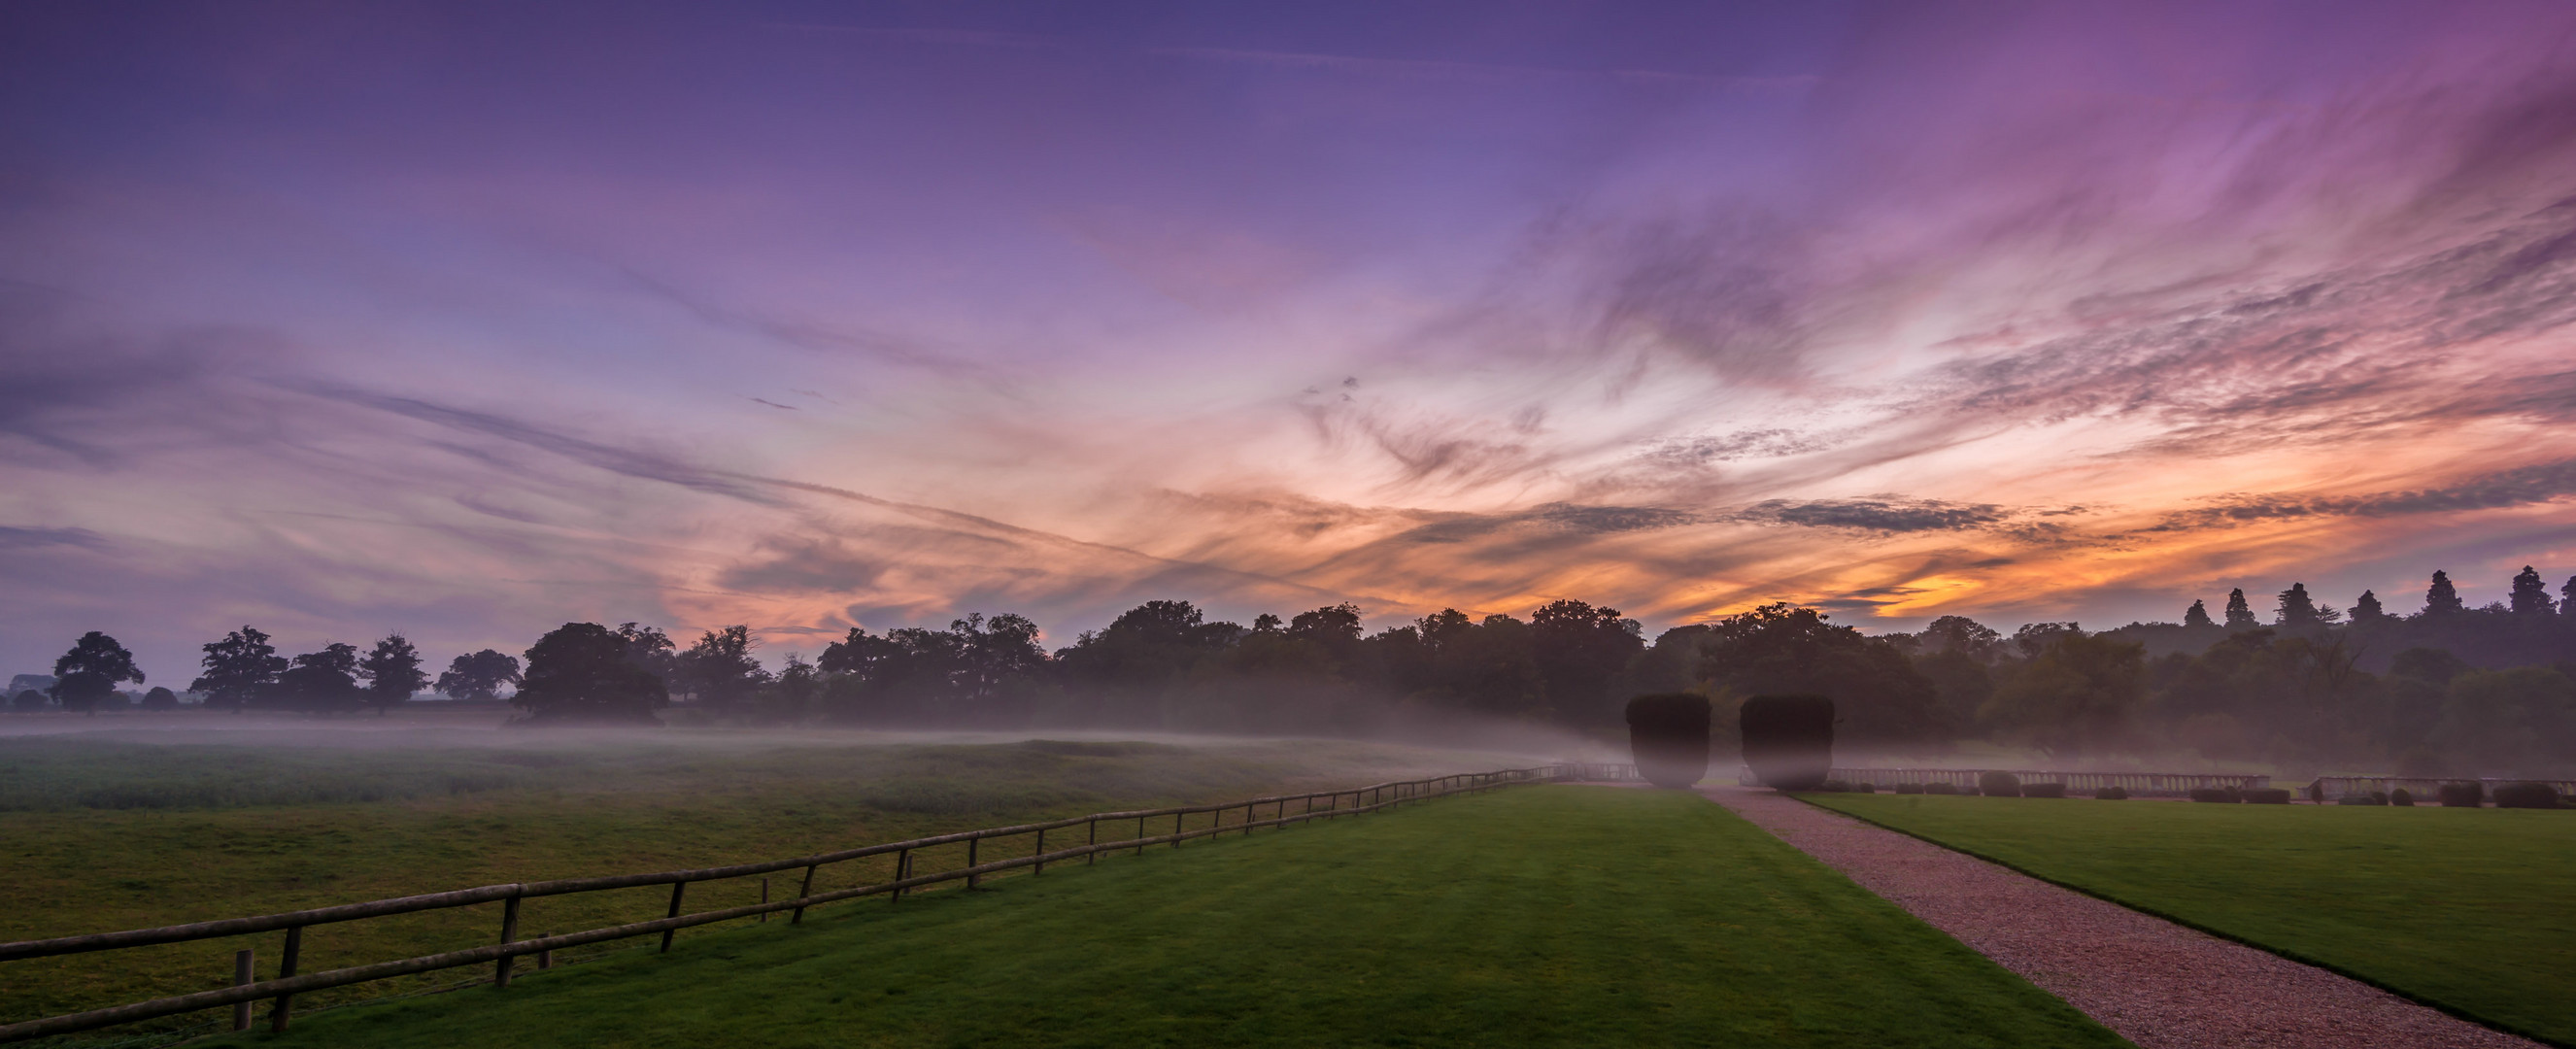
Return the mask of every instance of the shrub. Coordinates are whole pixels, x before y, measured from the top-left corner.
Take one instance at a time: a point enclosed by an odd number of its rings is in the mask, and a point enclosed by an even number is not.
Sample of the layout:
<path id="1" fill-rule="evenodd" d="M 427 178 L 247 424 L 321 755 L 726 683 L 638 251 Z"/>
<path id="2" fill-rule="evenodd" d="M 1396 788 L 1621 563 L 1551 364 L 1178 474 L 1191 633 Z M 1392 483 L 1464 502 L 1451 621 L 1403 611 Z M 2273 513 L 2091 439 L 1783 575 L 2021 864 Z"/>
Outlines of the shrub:
<path id="1" fill-rule="evenodd" d="M 2289 804 L 2292 795 L 2290 790 L 2283 788 L 2257 788 L 2245 790 L 2241 794 L 2243 802 L 2249 804 Z"/>
<path id="2" fill-rule="evenodd" d="M 1923 793 L 1930 795 L 1957 795 L 1962 792 L 1956 785 L 1944 782 L 1926 784 L 1922 789 Z"/>
<path id="3" fill-rule="evenodd" d="M 1899 783 L 1894 785 L 1893 792 L 1902 795 L 1919 795 L 1926 792 L 1925 785 L 1916 783 Z"/>
<path id="4" fill-rule="evenodd" d="M 2498 808 L 2557 808 L 2561 806 L 2561 799 L 2555 790 L 2546 784 L 2533 782 L 2515 782 L 2498 786 L 2493 793 L 2495 803 Z"/>
<path id="5" fill-rule="evenodd" d="M 2008 797 L 2021 796 L 2022 792 L 2018 778 L 2010 773 L 1998 771 L 1989 771 L 1980 774 L 1978 778 L 1978 789 L 1980 793 L 1992 797 Z"/>
<path id="6" fill-rule="evenodd" d="M 2441 805 L 2447 807 L 2478 807 L 2483 799 L 2483 789 L 2481 784 L 2476 782 L 2451 782 L 2441 784 L 2437 789 L 2437 797 Z"/>
<path id="7" fill-rule="evenodd" d="M 2095 794 L 2095 798 L 2101 800 L 2127 800 L 2129 795 L 2125 788 L 2117 786 L 2111 786 L 2098 789 Z"/>
<path id="8" fill-rule="evenodd" d="M 2022 797 L 2039 798 L 2065 798 L 2066 787 L 2065 783 L 2035 783 L 2021 786 Z"/>
<path id="9" fill-rule="evenodd" d="M 2240 794 L 2233 788 L 2195 788 L 2189 791 L 2189 799 L 2194 802 L 2229 803 L 2238 803 L 2242 800 Z"/>
<path id="10" fill-rule="evenodd" d="M 1705 777 L 1709 758 L 1710 710 L 1707 698 L 1693 693 L 1665 693 L 1636 696 L 1627 705 L 1625 713 L 1631 732 L 1632 754 L 1642 777 L 1659 788 L 1686 789 Z"/>
<path id="11" fill-rule="evenodd" d="M 2412 807 L 2415 803 L 2413 795 L 2404 788 L 2399 788 L 2387 793 L 2387 805 Z"/>
<path id="12" fill-rule="evenodd" d="M 1830 771 L 1835 709 L 1830 699 L 1815 695 L 1766 695 L 1750 697 L 1740 708 L 1739 722 L 1744 761 L 1762 783 L 1781 790 L 1812 790 L 1821 784 Z"/>

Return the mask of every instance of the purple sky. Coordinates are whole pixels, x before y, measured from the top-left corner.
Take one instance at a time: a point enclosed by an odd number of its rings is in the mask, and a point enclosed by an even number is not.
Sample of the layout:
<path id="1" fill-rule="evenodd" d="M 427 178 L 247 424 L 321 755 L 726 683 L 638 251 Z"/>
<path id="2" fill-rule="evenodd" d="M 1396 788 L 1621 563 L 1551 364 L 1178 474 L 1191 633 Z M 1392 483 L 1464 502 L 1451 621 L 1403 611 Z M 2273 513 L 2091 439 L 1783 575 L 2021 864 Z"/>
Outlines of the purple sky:
<path id="1" fill-rule="evenodd" d="M 1184 596 L 1237 619 L 1352 599 L 1380 626 L 1443 606 L 1519 613 L 1558 596 L 1610 603 L 1660 628 L 1779 599 L 1820 603 L 1873 631 L 1941 615 L 2113 625 L 2298 580 L 2339 606 L 2368 586 L 2405 611 L 2440 567 L 2483 603 L 2524 563 L 2564 581 L 2576 558 L 2576 8 L 2563 4 L 1508 5 L 1504 3 L 1325 5 L 7 5 L 0 12 L 0 673 L 40 670 L 82 630 L 105 629 L 136 649 L 156 683 L 186 684 L 198 644 L 249 621 L 293 651 L 405 631 L 436 661 L 485 645 L 515 651 L 566 619 L 756 627 L 776 656 L 843 632 L 1018 610 L 1062 642 L 1142 599 Z"/>

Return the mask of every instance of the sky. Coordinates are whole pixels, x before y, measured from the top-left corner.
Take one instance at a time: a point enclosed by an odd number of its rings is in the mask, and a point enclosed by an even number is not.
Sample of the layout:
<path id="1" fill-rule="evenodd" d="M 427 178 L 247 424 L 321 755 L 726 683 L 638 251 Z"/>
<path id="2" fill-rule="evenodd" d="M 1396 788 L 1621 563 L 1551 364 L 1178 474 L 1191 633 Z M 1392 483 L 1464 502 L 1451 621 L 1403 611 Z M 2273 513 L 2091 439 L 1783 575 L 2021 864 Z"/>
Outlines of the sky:
<path id="1" fill-rule="evenodd" d="M 199 645 L 247 622 L 293 653 L 402 631 L 434 662 L 483 646 L 515 652 L 563 621 L 755 628 L 772 660 L 845 633 L 1018 611 L 1062 645 L 1145 599 L 1185 598 L 1236 621 L 1350 601 L 1379 629 L 1443 607 L 1517 614 L 1562 597 L 1617 607 L 1654 630 L 1789 600 L 1879 633 L 1958 613 L 1988 622 L 2166 620 L 2242 586 L 2262 609 L 2294 580 L 2339 607 L 2369 588 L 2404 613 L 2440 568 L 2483 604 L 2525 563 L 2558 584 L 2576 573 L 2576 15 L 2564 3 L 1475 3 L 0 4 L 0 672 L 37 672 L 87 629 L 122 638 L 158 683 L 185 685 Z"/>

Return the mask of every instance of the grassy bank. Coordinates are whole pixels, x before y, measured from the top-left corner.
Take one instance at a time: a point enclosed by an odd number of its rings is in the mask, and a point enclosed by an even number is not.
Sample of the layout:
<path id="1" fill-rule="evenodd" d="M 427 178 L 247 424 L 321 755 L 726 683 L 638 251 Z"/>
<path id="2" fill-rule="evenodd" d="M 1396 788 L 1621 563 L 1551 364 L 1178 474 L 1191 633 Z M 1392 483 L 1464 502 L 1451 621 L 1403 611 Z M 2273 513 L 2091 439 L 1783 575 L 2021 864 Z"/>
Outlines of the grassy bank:
<path id="1" fill-rule="evenodd" d="M 2469 1016 L 2568 1045 L 2576 1045 L 2576 996 L 2567 993 L 2566 974 L 2576 970 L 2576 812 L 2482 809 L 2272 806 L 1963 797 L 1821 794 L 1807 800 L 2005 863 L 2039 876 L 2299 958 L 2321 963 Z"/>
<path id="2" fill-rule="evenodd" d="M 572 740 L 485 732 L 478 735 L 257 737 L 207 744 L 59 736 L 0 739 L 0 941 L 231 917 L 487 884 L 734 863 L 1058 815 L 1371 782 L 1409 772 L 1499 767 L 1510 759 L 1488 755 L 1316 741 L 1193 744 L 1035 741 L 987 744 L 819 742 L 672 734 Z M 282 934 L 21 962 L 0 966 L 0 1019 L 25 1019 L 227 984 L 234 949 L 254 948 L 262 976 L 275 974 Z M 499 926 L 497 905 L 317 927 L 305 935 L 303 972 L 487 943 Z M 564 931 L 662 916 L 666 890 L 639 889 L 530 901 L 521 929 Z M 441 973 L 322 993 L 315 1004 L 444 986 L 465 974 Z M 756 879 L 694 885 L 691 904 L 711 908 L 757 900 Z M 818 889 L 883 878 L 883 862 L 830 869 Z M 590 956 L 632 945 L 582 948 Z"/>
<path id="3" fill-rule="evenodd" d="M 776 924 L 689 937 L 668 956 L 633 953 L 529 978 L 506 993 L 480 989 L 313 1015 L 276 1040 L 262 1034 L 213 1043 L 401 1047 L 457 1046 L 1376 1045 L 2115 1046 L 2123 1043 L 2076 1012 L 1717 807 L 1690 795 L 1580 787 L 1533 787 L 1429 803 L 1392 814 L 1213 842 L 1008 882 L 995 890 L 834 907 L 793 928 Z"/>

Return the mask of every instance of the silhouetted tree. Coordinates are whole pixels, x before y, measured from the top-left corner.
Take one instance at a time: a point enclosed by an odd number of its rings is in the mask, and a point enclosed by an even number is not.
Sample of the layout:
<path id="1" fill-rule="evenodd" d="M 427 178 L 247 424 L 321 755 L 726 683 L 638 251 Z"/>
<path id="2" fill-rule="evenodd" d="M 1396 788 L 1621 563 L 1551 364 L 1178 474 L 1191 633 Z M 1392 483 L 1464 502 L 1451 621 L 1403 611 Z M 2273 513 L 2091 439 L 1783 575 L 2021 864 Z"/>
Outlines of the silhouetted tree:
<path id="1" fill-rule="evenodd" d="M 2203 600 L 2195 599 L 2185 613 L 2183 619 L 2183 624 L 2187 627 L 2207 627 L 2215 625 L 2205 608 Z"/>
<path id="2" fill-rule="evenodd" d="M 293 656 L 292 667 L 280 675 L 271 694 L 272 702 L 281 708 L 316 713 L 338 713 L 354 709 L 365 700 L 356 680 L 358 655 L 354 646 L 344 643 L 331 643 L 321 651 Z"/>
<path id="3" fill-rule="evenodd" d="M 50 691 L 54 699 L 67 711 L 93 713 L 100 702 L 115 693 L 115 685 L 121 682 L 143 683 L 146 675 L 134 666 L 132 654 L 109 636 L 97 631 L 85 633 L 54 665 L 53 673 L 57 681 Z"/>
<path id="4" fill-rule="evenodd" d="M 1821 695 L 1832 701 L 1849 724 L 1848 736 L 1869 742 L 1917 742 L 1938 738 L 1943 730 L 1936 718 L 1934 685 L 1893 646 L 1848 627 L 1827 623 L 1829 617 L 1814 609 L 1776 603 L 1718 621 L 1704 647 L 1703 677 L 1740 695 Z"/>
<path id="5" fill-rule="evenodd" d="M 1939 649 L 1956 652 L 1979 662 L 1991 662 L 2002 654 L 2002 637 L 1998 632 L 1968 617 L 1955 615 L 1946 615 L 1932 620 L 1919 637 Z"/>
<path id="6" fill-rule="evenodd" d="M 2356 601 L 2351 613 L 2352 621 L 2356 623 L 2376 622 L 2386 618 L 2383 606 L 2372 591 L 2365 589 Z"/>
<path id="7" fill-rule="evenodd" d="M 2130 716 L 2145 696 L 2144 646 L 2086 634 L 2070 629 L 2050 635 L 2045 647 L 2030 660 L 2012 669 L 1997 686 L 1983 713 L 1984 720 L 2054 753 L 2097 753 L 2125 740 Z"/>
<path id="8" fill-rule="evenodd" d="M 2576 617 L 2576 576 L 2572 576 L 2563 586 L 2560 591 L 2563 596 L 2559 606 L 2561 616 Z"/>
<path id="9" fill-rule="evenodd" d="M 2438 570 L 2433 573 L 2426 595 L 2426 604 L 2422 614 L 2433 616 L 2456 614 L 2463 610 L 2463 602 L 2445 571 Z"/>
<path id="10" fill-rule="evenodd" d="M 722 711 L 740 705 L 771 680 L 769 674 L 750 653 L 758 643 L 743 624 L 704 632 L 698 642 L 679 656 L 671 680 L 700 703 Z"/>
<path id="11" fill-rule="evenodd" d="M 2242 588 L 2231 589 L 2225 611 L 2225 627 L 2231 631 L 2257 628 L 2259 624 L 2255 615 L 2250 609 Z"/>
<path id="12" fill-rule="evenodd" d="M 2533 567 L 2527 565 L 2511 580 L 2509 605 L 2513 614 L 2525 616 L 2545 616 L 2555 613 L 2555 604 L 2549 597 L 2545 583 Z"/>
<path id="13" fill-rule="evenodd" d="M 678 668 L 678 657 L 675 644 L 661 628 L 641 627 L 634 621 L 620 624 L 616 632 L 622 643 L 628 661 L 652 673 L 670 685 Z"/>
<path id="14" fill-rule="evenodd" d="M 1622 617 L 1617 609 L 1560 599 L 1534 611 L 1530 626 L 1533 655 L 1547 698 L 1547 706 L 1567 723 L 1609 725 L 1616 710 L 1609 690 L 1617 674 L 1644 648 L 1639 622 Z M 1355 614 L 1350 625 L 1354 638 L 1358 623 Z"/>
<path id="15" fill-rule="evenodd" d="M 518 659 L 490 648 L 455 657 L 446 671 L 440 674 L 435 683 L 436 690 L 456 700 L 489 702 L 497 698 L 498 690 L 505 686 L 516 686 L 522 683 L 521 666 Z"/>
<path id="16" fill-rule="evenodd" d="M 179 704 L 176 694 L 164 686 L 155 686 L 145 694 L 140 704 L 141 708 L 148 711 L 164 711 L 175 710 Z"/>
<path id="17" fill-rule="evenodd" d="M 23 713 L 32 713 L 42 710 L 49 701 L 45 694 L 32 688 L 20 692 L 13 698 L 11 706 L 17 711 Z"/>
<path id="18" fill-rule="evenodd" d="M 403 703 L 430 683 L 414 646 L 401 634 L 392 634 L 378 641 L 368 655 L 357 663 L 357 674 L 367 682 L 365 701 L 382 717 L 391 706 Z"/>
<path id="19" fill-rule="evenodd" d="M 204 673 L 190 684 L 189 690 L 206 696 L 205 704 L 211 709 L 238 710 L 262 698 L 264 692 L 289 667 L 289 661 L 277 655 L 267 634 L 246 625 L 222 639 L 202 646 Z"/>
<path id="20" fill-rule="evenodd" d="M 616 633 L 596 623 L 568 623 L 543 637 L 527 651 L 522 685 L 510 702 L 528 711 L 530 724 L 602 722 L 657 724 L 652 711 L 668 702 L 668 692 L 661 679 L 628 658 L 626 641 Z"/>
<path id="21" fill-rule="evenodd" d="M 2320 622 L 2319 611 L 2302 583 L 2294 582 L 2291 587 L 2277 595 L 2276 624 L 2291 628 L 2312 626 Z"/>

